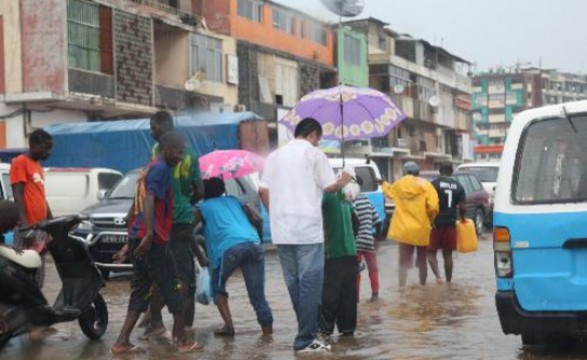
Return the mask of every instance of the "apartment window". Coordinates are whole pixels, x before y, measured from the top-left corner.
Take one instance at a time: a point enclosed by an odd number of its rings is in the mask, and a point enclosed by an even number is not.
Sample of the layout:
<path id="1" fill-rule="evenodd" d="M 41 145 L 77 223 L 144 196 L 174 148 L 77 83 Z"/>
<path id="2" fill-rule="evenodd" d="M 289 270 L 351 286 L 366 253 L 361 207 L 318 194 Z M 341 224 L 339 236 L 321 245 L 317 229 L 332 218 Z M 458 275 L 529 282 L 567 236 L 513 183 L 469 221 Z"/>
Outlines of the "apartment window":
<path id="1" fill-rule="evenodd" d="M 315 42 L 323 45 L 326 46 L 328 42 L 326 29 L 320 25 L 318 24 L 313 24 L 311 28 L 310 37 L 311 35 L 311 40 Z"/>
<path id="2" fill-rule="evenodd" d="M 67 5 L 68 45 L 68 52 L 69 66 L 73 68 L 112 74 L 113 70 L 112 43 L 112 20 L 111 9 L 94 3 L 81 0 L 68 0 Z"/>
<path id="3" fill-rule="evenodd" d="M 358 39 L 348 34 L 344 34 L 344 59 L 346 63 L 358 66 L 362 65 L 361 64 L 361 41 Z"/>
<path id="4" fill-rule="evenodd" d="M 261 23 L 262 21 L 262 3 L 257 1 L 249 0 L 237 0 L 237 5 L 238 7 L 237 12 L 239 16 L 244 17 L 253 21 Z"/>
<path id="5" fill-rule="evenodd" d="M 223 67 L 222 44 L 221 40 L 211 37 L 199 34 L 195 34 L 192 38 L 191 47 L 191 73 L 202 72 L 206 75 L 206 80 L 217 82 L 223 82 Z"/>
<path id="6" fill-rule="evenodd" d="M 306 23 L 306 21 L 301 20 L 299 23 L 299 34 L 301 38 L 307 38 Z"/>
<path id="7" fill-rule="evenodd" d="M 293 34 L 295 33 L 294 21 L 294 17 L 284 12 L 279 10 L 274 9 L 272 10 L 273 24 L 274 28 L 276 28 L 288 33 Z"/>

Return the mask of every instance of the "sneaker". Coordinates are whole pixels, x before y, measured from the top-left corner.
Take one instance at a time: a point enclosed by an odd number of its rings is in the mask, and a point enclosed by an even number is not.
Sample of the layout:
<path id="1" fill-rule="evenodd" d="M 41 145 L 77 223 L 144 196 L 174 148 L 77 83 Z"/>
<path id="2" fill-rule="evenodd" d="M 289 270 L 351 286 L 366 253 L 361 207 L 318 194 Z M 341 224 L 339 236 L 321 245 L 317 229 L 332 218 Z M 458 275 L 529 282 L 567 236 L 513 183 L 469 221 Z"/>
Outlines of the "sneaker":
<path id="1" fill-rule="evenodd" d="M 296 351 L 297 354 L 310 353 L 326 353 L 331 351 L 331 346 L 323 343 L 320 341 L 315 339 L 311 344 L 304 348 Z"/>

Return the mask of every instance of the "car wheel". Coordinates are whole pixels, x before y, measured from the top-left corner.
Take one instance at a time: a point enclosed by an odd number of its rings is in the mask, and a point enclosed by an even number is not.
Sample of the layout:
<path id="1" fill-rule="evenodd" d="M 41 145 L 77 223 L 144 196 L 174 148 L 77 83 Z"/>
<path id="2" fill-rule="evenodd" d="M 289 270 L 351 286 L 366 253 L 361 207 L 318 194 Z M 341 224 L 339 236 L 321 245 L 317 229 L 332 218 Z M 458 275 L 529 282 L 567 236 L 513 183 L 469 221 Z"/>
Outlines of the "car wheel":
<path id="1" fill-rule="evenodd" d="M 83 333 L 89 338 L 94 340 L 100 338 L 106 331 L 108 324 L 108 311 L 106 303 L 102 296 L 98 293 L 88 308 L 84 309 L 78 318 L 78 322 Z"/>
<path id="2" fill-rule="evenodd" d="M 476 231 L 478 236 L 482 236 L 484 229 L 484 219 L 483 212 L 479 209 L 475 210 L 474 220 Z"/>

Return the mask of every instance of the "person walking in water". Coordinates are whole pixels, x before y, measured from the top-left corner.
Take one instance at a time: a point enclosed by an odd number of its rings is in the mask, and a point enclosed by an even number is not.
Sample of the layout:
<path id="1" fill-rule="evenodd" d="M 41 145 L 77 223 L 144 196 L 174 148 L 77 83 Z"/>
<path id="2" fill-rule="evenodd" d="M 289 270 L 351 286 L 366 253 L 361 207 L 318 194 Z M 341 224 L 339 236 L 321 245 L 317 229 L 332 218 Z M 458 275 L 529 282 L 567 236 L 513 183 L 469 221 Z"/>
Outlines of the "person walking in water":
<path id="1" fill-rule="evenodd" d="M 387 238 L 397 241 L 399 245 L 399 269 L 398 273 L 400 288 L 406 285 L 408 269 L 412 267 L 414 262 L 413 258 L 416 251 L 416 265 L 419 270 L 419 280 L 421 285 L 426 285 L 427 269 L 426 254 L 430 239 L 430 234 L 433 222 L 438 213 L 439 207 L 437 191 L 427 180 L 419 177 L 419 168 L 416 163 L 411 161 L 404 164 L 403 170 L 405 175 L 392 184 L 382 181 L 383 194 L 394 202 L 395 208 Z"/>
<path id="2" fill-rule="evenodd" d="M 442 250 L 446 280 L 449 284 L 452 280 L 453 264 L 452 254 L 457 246 L 457 232 L 455 224 L 457 220 L 457 209 L 462 213 L 466 210 L 465 203 L 465 189 L 455 179 L 451 178 L 453 171 L 453 165 L 447 162 L 440 165 L 440 176 L 431 182 L 437 192 L 439 200 L 439 213 L 434 222 L 434 227 L 431 232 L 430 241 L 427 255 L 429 264 L 438 282 L 442 281 L 440 274 L 437 258 L 437 251 Z"/>

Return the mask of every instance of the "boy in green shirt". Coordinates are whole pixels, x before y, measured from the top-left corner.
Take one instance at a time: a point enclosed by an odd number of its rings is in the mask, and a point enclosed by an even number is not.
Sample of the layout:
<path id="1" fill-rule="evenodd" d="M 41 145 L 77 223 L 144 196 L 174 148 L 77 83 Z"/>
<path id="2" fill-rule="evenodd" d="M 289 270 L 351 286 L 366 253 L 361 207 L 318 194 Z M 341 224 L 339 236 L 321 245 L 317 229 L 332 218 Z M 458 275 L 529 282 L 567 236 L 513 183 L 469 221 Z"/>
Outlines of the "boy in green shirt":
<path id="1" fill-rule="evenodd" d="M 323 198 L 322 208 L 324 221 L 325 243 L 325 253 L 326 257 L 322 301 L 320 307 L 318 323 L 319 330 L 323 338 L 330 336 L 334 331 L 335 323 L 339 332 L 345 335 L 353 335 L 356 328 L 357 318 L 357 301 L 356 278 L 358 269 L 357 260 L 357 253 L 354 236 L 352 217 L 352 204 L 346 200 L 342 192 L 338 191 L 334 193 L 326 193 Z"/>

